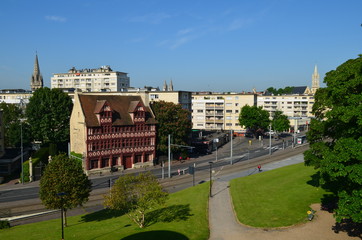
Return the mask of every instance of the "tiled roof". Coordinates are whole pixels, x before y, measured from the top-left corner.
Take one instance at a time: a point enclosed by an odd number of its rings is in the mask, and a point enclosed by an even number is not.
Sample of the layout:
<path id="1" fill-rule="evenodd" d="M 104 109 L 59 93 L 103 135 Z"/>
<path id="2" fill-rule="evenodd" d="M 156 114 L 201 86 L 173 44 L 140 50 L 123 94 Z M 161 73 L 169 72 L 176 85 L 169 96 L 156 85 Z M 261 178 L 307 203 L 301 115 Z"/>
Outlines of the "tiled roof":
<path id="1" fill-rule="evenodd" d="M 106 102 L 108 103 L 113 112 L 113 120 L 112 125 L 132 125 L 134 124 L 130 115 L 129 112 L 131 105 L 135 107 L 134 104 L 141 102 L 143 105 L 143 102 L 140 96 L 126 96 L 104 95 L 87 95 L 79 94 L 79 100 L 85 116 L 85 121 L 87 126 L 90 127 L 100 126 L 97 118 L 96 113 L 99 113 L 101 109 Z M 148 107 L 145 107 L 146 115 L 146 124 L 153 124 L 157 123 L 152 113 Z"/>
<path id="2" fill-rule="evenodd" d="M 297 87 L 293 87 L 292 92 L 292 94 L 304 94 L 307 87 L 308 86 L 299 86 Z"/>

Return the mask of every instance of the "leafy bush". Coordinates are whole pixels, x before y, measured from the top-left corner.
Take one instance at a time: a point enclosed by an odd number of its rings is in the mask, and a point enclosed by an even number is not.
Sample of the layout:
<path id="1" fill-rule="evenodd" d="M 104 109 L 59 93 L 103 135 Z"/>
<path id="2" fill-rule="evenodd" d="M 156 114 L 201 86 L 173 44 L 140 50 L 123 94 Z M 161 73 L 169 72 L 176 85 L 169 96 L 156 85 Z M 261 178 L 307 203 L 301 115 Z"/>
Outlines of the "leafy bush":
<path id="1" fill-rule="evenodd" d="M 0 221 L 0 229 L 3 229 L 10 228 L 10 224 L 9 221 L 1 220 Z"/>

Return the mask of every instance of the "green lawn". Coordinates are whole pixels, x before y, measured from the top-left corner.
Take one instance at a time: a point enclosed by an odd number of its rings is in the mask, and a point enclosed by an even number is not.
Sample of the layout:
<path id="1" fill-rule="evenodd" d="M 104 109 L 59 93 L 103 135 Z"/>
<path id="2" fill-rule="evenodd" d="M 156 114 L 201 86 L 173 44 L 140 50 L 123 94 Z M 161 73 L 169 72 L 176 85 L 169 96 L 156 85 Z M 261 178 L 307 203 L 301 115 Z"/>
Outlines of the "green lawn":
<path id="1" fill-rule="evenodd" d="M 316 178 L 311 177 L 317 172 L 311 167 L 305 167 L 303 162 L 299 164 L 293 165 L 242 178 L 232 180 L 230 184 L 231 194 L 235 210 L 239 221 L 244 224 L 256 227 L 279 227 L 292 225 L 306 221 L 307 212 L 311 204 L 320 202 L 321 197 L 327 193 L 322 189 L 316 186 Z"/>
<path id="2" fill-rule="evenodd" d="M 68 217 L 68 227 L 65 228 L 65 239 L 84 239 L 88 240 L 93 239 L 105 239 L 109 240 L 114 239 L 134 240 L 139 239 L 155 239 L 160 240 L 164 239 L 183 240 L 203 240 L 207 239 L 209 235 L 207 206 L 208 202 L 208 182 L 170 195 L 166 205 L 149 213 L 148 219 L 152 219 L 149 225 L 144 229 L 140 229 L 126 216 L 114 211 L 105 210 L 90 214 L 72 217 Z M 60 219 L 45 221 L 31 224 L 16 226 L 9 229 L 0 230 L 0 239 L 8 240 L 17 239 L 25 239 L 29 240 L 34 239 L 38 240 L 53 239 L 61 239 L 61 230 Z"/>

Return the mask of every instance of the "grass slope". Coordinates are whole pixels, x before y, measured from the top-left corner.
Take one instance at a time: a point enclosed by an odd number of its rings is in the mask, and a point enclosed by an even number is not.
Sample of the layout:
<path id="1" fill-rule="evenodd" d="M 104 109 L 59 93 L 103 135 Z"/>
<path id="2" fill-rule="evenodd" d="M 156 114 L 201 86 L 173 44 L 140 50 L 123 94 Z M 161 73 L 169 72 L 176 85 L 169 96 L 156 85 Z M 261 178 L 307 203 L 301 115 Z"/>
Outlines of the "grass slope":
<path id="1" fill-rule="evenodd" d="M 255 227 L 276 227 L 289 226 L 306 221 L 306 214 L 311 204 L 320 202 L 321 197 L 326 193 L 323 189 L 316 187 L 315 183 L 316 179 L 311 177 L 317 172 L 311 167 L 307 167 L 301 162 L 300 164 L 293 165 L 242 178 L 232 180 L 230 184 L 231 194 L 236 214 L 240 222 Z"/>
<path id="2" fill-rule="evenodd" d="M 170 195 L 170 197 L 165 206 L 152 211 L 146 216 L 150 221 L 149 225 L 144 229 L 139 229 L 127 216 L 115 211 L 104 210 L 94 213 L 72 217 L 68 217 L 68 227 L 65 228 L 65 239 L 75 239 L 79 240 L 84 239 L 105 239 L 109 240 L 116 239 L 132 240 L 139 239 L 155 239 L 160 240 L 164 239 L 183 240 L 203 240 L 207 239 L 209 235 L 207 206 L 208 200 L 208 184 L 202 184 Z M 0 230 L 0 239 L 12 240 L 13 239 L 26 239 L 30 240 L 35 239 L 61 239 L 61 230 L 60 219 L 46 221 L 30 224 L 17 226 L 7 229 Z"/>

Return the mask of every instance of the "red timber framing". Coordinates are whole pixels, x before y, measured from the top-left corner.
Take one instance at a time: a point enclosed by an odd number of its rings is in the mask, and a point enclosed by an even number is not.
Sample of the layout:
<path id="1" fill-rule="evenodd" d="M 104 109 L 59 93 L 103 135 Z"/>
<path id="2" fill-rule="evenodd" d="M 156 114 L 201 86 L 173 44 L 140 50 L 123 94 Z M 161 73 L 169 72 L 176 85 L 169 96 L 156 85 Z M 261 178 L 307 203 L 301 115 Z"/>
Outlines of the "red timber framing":
<path id="1" fill-rule="evenodd" d="M 141 101 L 131 101 L 128 113 L 133 124 L 117 124 L 116 118 L 122 118 L 121 114 L 113 110 L 108 101 L 98 101 L 94 112 L 96 115 L 100 126 L 91 127 L 87 127 L 87 151 L 86 166 L 87 170 L 116 167 L 122 169 L 133 168 L 135 164 L 141 164 L 147 162 L 153 162 L 156 152 L 156 130 L 155 123 L 147 123 L 146 109 Z"/>

